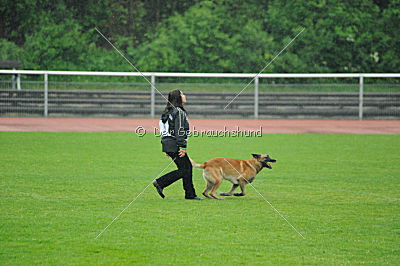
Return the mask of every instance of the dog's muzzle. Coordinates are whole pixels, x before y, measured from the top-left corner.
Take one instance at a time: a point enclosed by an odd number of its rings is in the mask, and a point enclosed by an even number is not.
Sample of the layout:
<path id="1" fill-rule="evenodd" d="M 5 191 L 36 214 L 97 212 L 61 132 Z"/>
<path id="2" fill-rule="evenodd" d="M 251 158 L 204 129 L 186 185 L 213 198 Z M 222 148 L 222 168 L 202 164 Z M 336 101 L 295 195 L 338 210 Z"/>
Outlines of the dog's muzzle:
<path id="1" fill-rule="evenodd" d="M 270 160 L 263 161 L 262 164 L 263 167 L 267 167 L 268 169 L 272 169 L 272 165 L 270 164 L 269 163 L 269 162 L 274 163 L 277 161 L 274 159 L 268 159 Z"/>

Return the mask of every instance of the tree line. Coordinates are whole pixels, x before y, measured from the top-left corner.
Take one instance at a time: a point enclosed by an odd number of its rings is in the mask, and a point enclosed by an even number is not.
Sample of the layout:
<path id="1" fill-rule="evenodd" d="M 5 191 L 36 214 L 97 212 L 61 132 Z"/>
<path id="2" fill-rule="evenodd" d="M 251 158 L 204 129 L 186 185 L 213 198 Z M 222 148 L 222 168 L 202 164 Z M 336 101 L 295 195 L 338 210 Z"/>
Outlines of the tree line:
<path id="1" fill-rule="evenodd" d="M 292 73 L 297 72 L 399 72 L 400 62 L 400 0 L 355 0 L 349 1 L 327 0 L 173 0 L 55 0 L 0 0 L 0 60 L 21 60 L 24 69 L 108 71 L 134 71 L 96 31 L 96 26 L 142 71 L 197 72 L 258 72 L 269 62 L 300 32 L 305 29 L 291 44 L 264 72 Z"/>

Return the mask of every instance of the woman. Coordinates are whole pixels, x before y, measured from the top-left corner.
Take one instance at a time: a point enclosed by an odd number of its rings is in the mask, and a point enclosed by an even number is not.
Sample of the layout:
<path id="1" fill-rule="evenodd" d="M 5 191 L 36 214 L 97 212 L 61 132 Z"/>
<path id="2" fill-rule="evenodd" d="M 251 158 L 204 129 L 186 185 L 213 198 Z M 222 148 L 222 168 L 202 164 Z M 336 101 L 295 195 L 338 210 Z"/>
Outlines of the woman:
<path id="1" fill-rule="evenodd" d="M 160 121 L 160 127 L 162 150 L 168 156 L 172 159 L 179 169 L 168 173 L 155 180 L 153 184 L 161 197 L 164 198 L 163 189 L 181 178 L 183 179 L 183 187 L 185 191 L 185 199 L 196 200 L 204 200 L 196 195 L 192 179 L 192 165 L 186 152 L 187 140 L 189 133 L 189 123 L 187 119 L 186 112 L 183 106 L 186 102 L 186 96 L 179 90 L 172 90 L 168 96 L 168 102 L 162 115 Z"/>

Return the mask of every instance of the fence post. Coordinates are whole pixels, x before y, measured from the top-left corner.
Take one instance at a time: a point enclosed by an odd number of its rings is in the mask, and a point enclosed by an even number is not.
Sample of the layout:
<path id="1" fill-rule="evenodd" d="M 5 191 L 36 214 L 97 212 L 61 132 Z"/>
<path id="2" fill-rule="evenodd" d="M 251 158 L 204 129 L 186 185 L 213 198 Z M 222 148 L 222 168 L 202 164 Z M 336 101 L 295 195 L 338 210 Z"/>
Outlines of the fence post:
<path id="1" fill-rule="evenodd" d="M 151 75 L 151 105 L 150 109 L 151 108 L 150 112 L 151 118 L 154 118 L 155 116 L 155 75 Z"/>
<path id="2" fill-rule="evenodd" d="M 254 112 L 254 118 L 257 119 L 258 119 L 259 113 L 259 78 L 257 75 L 254 80 Z"/>
<path id="3" fill-rule="evenodd" d="M 16 86 L 15 83 L 16 79 L 16 75 L 14 74 L 13 74 L 11 79 L 12 85 L 12 89 L 14 90 Z M 14 67 L 13 70 L 16 70 Z"/>
<path id="4" fill-rule="evenodd" d="M 17 74 L 17 90 L 21 90 L 21 78 L 20 74 Z"/>
<path id="5" fill-rule="evenodd" d="M 363 101 L 364 85 L 364 79 L 363 75 L 360 75 L 359 80 L 359 120 L 362 120 L 363 118 Z"/>
<path id="6" fill-rule="evenodd" d="M 48 117 L 48 73 L 45 73 L 44 76 L 44 117 Z"/>

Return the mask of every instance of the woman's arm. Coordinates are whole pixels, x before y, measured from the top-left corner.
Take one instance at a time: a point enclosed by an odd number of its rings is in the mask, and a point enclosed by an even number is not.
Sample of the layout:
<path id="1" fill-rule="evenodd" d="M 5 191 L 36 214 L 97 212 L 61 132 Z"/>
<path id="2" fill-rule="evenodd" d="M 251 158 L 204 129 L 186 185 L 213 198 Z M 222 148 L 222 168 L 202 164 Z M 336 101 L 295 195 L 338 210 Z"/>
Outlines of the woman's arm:
<path id="1" fill-rule="evenodd" d="M 185 150 L 186 148 L 186 134 L 184 127 L 186 116 L 185 112 L 180 109 L 181 108 L 176 108 L 177 112 L 176 111 L 174 134 L 176 138 L 176 141 L 179 152 L 179 156 L 181 157 L 185 156 L 186 152 Z"/>

